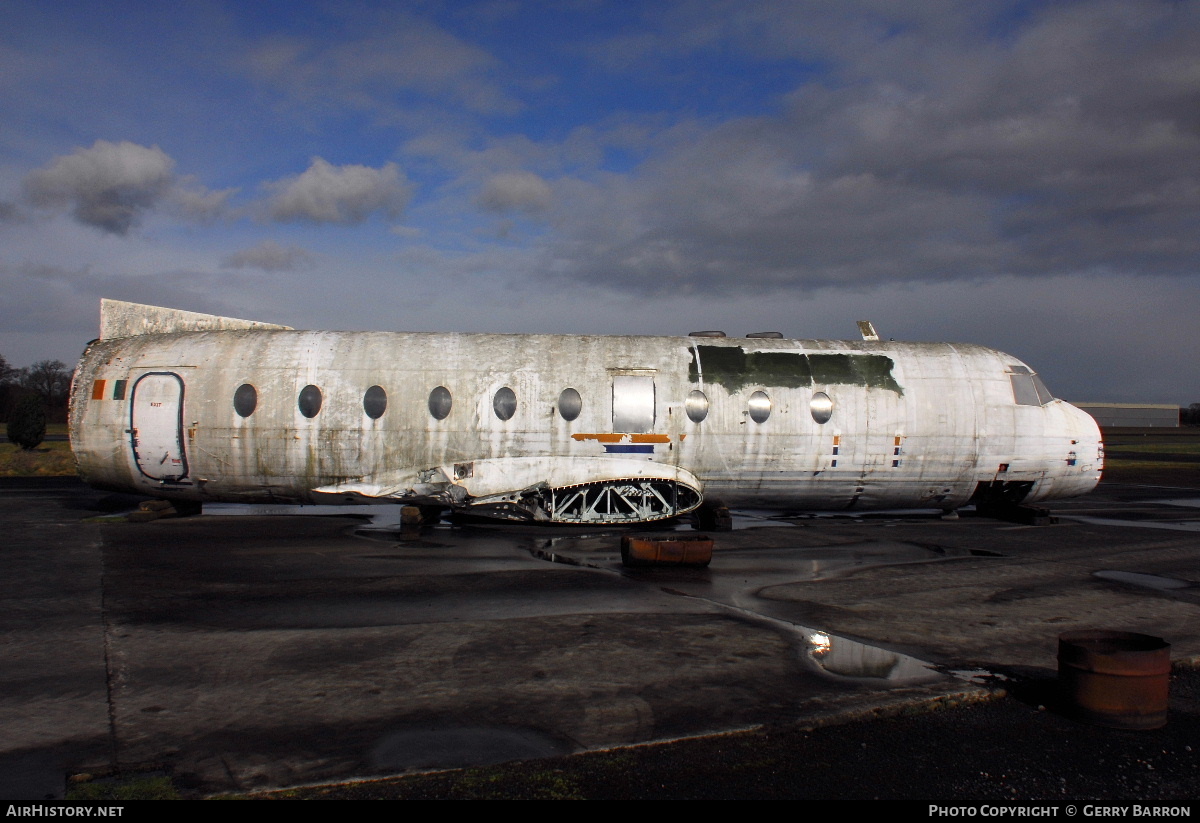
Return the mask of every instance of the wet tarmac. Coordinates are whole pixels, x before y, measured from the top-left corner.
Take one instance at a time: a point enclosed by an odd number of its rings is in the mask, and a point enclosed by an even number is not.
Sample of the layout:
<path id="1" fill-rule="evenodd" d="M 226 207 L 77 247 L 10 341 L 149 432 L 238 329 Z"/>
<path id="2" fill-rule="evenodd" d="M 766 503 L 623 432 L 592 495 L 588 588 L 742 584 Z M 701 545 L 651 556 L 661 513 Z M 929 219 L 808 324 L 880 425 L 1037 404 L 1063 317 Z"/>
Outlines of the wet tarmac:
<path id="1" fill-rule="evenodd" d="M 445 524 L 408 531 L 362 517 L 223 512 L 136 524 L 103 517 L 104 496 L 70 480 L 9 480 L 0 486 L 0 525 L 8 584 L 0 609 L 5 655 L 0 694 L 0 797 L 61 797 L 69 774 L 162 768 L 186 791 L 202 794 L 531 758 L 760 726 L 786 728 L 896 712 L 902 706 L 983 699 L 998 675 L 1053 670 L 1058 633 L 1097 626 L 1160 635 L 1172 643 L 1174 659 L 1199 656 L 1200 490 L 1104 485 L 1095 495 L 1053 506 L 1058 524 L 1035 528 L 970 517 L 947 521 L 928 514 L 779 519 L 760 512 L 739 513 L 735 532 L 720 535 L 708 569 L 623 569 L 617 530 Z"/>

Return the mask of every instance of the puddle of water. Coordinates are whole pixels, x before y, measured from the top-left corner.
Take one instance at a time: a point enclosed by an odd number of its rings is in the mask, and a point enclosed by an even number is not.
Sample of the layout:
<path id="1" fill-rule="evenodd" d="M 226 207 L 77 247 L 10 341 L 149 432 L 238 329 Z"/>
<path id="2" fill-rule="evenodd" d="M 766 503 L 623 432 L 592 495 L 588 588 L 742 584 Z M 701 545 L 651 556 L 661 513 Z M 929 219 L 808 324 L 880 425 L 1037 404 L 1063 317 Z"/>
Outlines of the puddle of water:
<path id="1" fill-rule="evenodd" d="M 951 676 L 977 685 L 988 686 L 1009 681 L 1011 678 L 999 673 L 995 673 L 980 669 L 953 669 L 946 672 Z"/>
<path id="2" fill-rule="evenodd" d="M 765 527 L 788 527 L 796 525 L 784 519 L 793 516 L 769 510 L 753 510 L 731 509 L 730 512 L 733 531 Z M 668 531 L 697 531 L 687 517 L 678 520 L 673 526 L 665 527 Z M 656 524 L 648 524 L 652 527 Z"/>
<path id="3" fill-rule="evenodd" d="M 1194 521 L 1174 521 L 1170 522 L 1156 521 L 1140 521 L 1110 518 L 1102 518 L 1079 515 L 1059 514 L 1057 516 L 1062 520 L 1068 520 L 1096 525 L 1116 526 L 1194 532 L 1200 532 L 1200 522 Z"/>
<path id="4" fill-rule="evenodd" d="M 1111 570 L 1103 570 L 1092 573 L 1096 577 L 1107 580 L 1164 591 L 1175 590 L 1189 588 L 1193 586 L 1189 581 L 1149 574 Z"/>
<path id="5" fill-rule="evenodd" d="M 748 510 L 736 509 L 730 511 L 734 531 L 767 526 L 794 526 L 792 524 L 780 519 L 780 513 L 767 510 Z"/>
<path id="6" fill-rule="evenodd" d="M 841 511 L 817 511 L 805 512 L 804 516 L 809 516 L 819 518 L 850 518 L 859 520 L 866 519 L 891 518 L 914 518 L 927 519 L 933 517 L 940 516 L 944 513 L 942 509 L 929 508 L 927 509 L 875 509 L 858 512 Z M 973 510 L 973 506 L 960 508 L 959 511 Z"/>
<path id="7" fill-rule="evenodd" d="M 360 526 L 355 530 L 366 532 L 375 531 L 396 533 L 407 530 L 401 524 L 402 506 L 394 504 L 364 505 L 300 504 L 257 504 L 213 503 L 204 505 L 202 512 L 203 516 L 336 516 L 365 518 L 368 522 Z"/>
<path id="8" fill-rule="evenodd" d="M 807 641 L 806 657 L 826 674 L 843 679 L 881 681 L 893 686 L 915 684 L 942 680 L 944 676 L 922 661 L 912 657 L 819 631 L 803 630 Z"/>
<path id="9" fill-rule="evenodd" d="M 545 734 L 531 729 L 495 727 L 455 727 L 445 728 L 410 729 L 388 733 L 378 741 L 371 752 L 371 766 L 381 770 L 402 770 L 475 766 L 509 761 L 558 756 L 569 753 L 570 749 Z"/>
<path id="10" fill-rule="evenodd" d="M 368 516 L 381 515 L 393 509 L 398 517 L 400 507 L 392 504 L 387 505 L 269 504 L 206 503 L 202 511 L 202 515 L 239 516 Z"/>

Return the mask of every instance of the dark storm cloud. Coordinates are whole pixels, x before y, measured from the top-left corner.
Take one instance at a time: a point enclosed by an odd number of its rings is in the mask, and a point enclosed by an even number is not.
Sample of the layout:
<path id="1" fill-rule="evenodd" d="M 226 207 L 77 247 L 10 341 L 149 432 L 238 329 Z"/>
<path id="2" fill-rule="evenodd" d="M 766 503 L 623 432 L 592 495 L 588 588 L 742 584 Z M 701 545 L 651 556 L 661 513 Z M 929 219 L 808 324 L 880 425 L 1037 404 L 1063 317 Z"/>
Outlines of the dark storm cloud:
<path id="1" fill-rule="evenodd" d="M 778 31 L 796 30 L 799 17 L 815 22 L 800 34 L 828 68 L 793 92 L 776 115 L 735 120 L 664 147 L 630 177 L 607 177 L 574 186 L 559 218 L 565 237 L 551 250 L 558 270 L 641 294 L 704 288 L 774 289 L 983 278 L 1007 274 L 1043 276 L 1093 271 L 1192 276 L 1200 265 L 1200 49 L 1200 15 L 1190 3 L 1124 2 L 1035 6 L 1031 17 L 1000 20 L 958 7 L 942 19 L 928 6 L 919 14 L 859 3 L 860 19 L 830 22 L 813 13 L 757 10 Z M 689 49 L 745 40 L 747 31 L 706 29 L 693 17 Z M 843 28 L 817 46 L 812 41 L 835 24 Z M 777 38 L 768 48 L 781 55 L 788 46 Z"/>
<path id="2" fill-rule="evenodd" d="M 68 340 L 81 347 L 98 329 L 100 298 L 107 298 L 233 316 L 247 308 L 238 301 L 246 300 L 245 275 L 234 272 L 216 272 L 191 269 L 163 270 L 150 276 L 96 271 L 89 267 L 73 268 L 44 264 L 10 264 L 0 261 L 0 293 L 23 295 L 23 301 L 0 301 L 0 327 L 7 333 L 65 332 Z"/>
<path id="3" fill-rule="evenodd" d="M 532 172 L 514 172 L 494 175 L 485 184 L 478 198 L 479 205 L 489 211 L 501 213 L 513 211 L 521 211 L 532 213 L 544 211 L 550 204 L 552 196 L 551 188 L 542 178 Z"/>
<path id="4" fill-rule="evenodd" d="M 225 213 L 227 200 L 234 190 L 209 191 L 190 178 L 180 179 L 174 173 L 175 161 L 157 146 L 147 147 L 127 141 L 115 143 L 98 139 L 92 147 L 77 149 L 28 174 L 23 181 L 23 193 L 26 201 L 36 208 L 51 211 L 68 210 L 79 223 L 117 235 L 125 235 L 151 210 L 164 206 L 185 219 L 205 222 Z"/>
<path id="5" fill-rule="evenodd" d="M 172 185 L 174 161 L 156 146 L 147 148 L 127 141 L 116 143 L 100 140 L 90 148 L 81 148 L 69 155 L 59 157 L 46 166 L 29 174 L 24 180 L 24 192 L 28 201 L 36 207 L 46 209 L 69 209 L 78 222 L 115 234 L 126 234 L 143 213 L 165 197 Z"/>
<path id="6" fill-rule="evenodd" d="M 313 255 L 302 248 L 295 246 L 283 246 L 272 240 L 266 240 L 253 247 L 237 252 L 224 259 L 221 264 L 222 268 L 231 268 L 236 269 L 255 268 L 270 272 L 283 271 L 294 271 L 310 267 L 313 261 Z"/>
<path id="7" fill-rule="evenodd" d="M 0 201 L 0 223 L 12 223 L 21 222 L 24 218 L 24 216 L 16 205 L 10 202 Z"/>
<path id="8" fill-rule="evenodd" d="M 278 35 L 254 44 L 240 62 L 251 77 L 278 90 L 306 108 L 347 107 L 379 111 L 398 111 L 397 96 L 408 94 L 455 103 L 475 112 L 514 112 L 520 105 L 493 79 L 498 62 L 485 51 L 431 22 L 391 8 L 379 13 L 347 13 L 336 30 L 326 31 L 322 40 L 310 35 Z"/>

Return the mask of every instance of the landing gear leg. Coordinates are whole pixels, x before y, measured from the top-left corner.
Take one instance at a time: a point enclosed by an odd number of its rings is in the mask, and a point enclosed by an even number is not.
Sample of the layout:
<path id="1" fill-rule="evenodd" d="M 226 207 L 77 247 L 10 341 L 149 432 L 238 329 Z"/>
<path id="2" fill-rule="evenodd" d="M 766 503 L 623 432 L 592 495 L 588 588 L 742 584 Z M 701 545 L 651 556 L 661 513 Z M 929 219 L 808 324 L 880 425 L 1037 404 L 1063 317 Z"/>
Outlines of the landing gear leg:
<path id="1" fill-rule="evenodd" d="M 698 530 L 707 531 L 732 531 L 733 527 L 732 518 L 729 508 L 721 501 L 717 500 L 705 500 L 695 512 L 695 526 Z"/>

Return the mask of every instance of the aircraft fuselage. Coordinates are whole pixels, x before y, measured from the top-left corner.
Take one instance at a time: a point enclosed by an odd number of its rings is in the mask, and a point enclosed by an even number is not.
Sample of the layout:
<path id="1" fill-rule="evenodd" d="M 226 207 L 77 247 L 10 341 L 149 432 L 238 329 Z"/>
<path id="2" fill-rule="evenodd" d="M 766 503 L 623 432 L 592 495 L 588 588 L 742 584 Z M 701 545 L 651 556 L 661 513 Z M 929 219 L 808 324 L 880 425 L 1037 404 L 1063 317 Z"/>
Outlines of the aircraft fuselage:
<path id="1" fill-rule="evenodd" d="M 98 340 L 83 355 L 74 377 L 70 429 L 79 472 L 93 486 L 190 501 L 356 502 L 374 498 L 454 507 L 511 518 L 573 522 L 639 522 L 686 512 L 706 498 L 737 506 L 796 510 L 909 507 L 954 509 L 983 494 L 1026 502 L 1084 494 L 1096 485 L 1103 465 L 1099 429 L 1087 414 L 1049 395 L 1026 364 L 999 351 L 962 344 L 692 337 L 577 336 L 295 331 L 274 328 L 137 334 Z"/>

